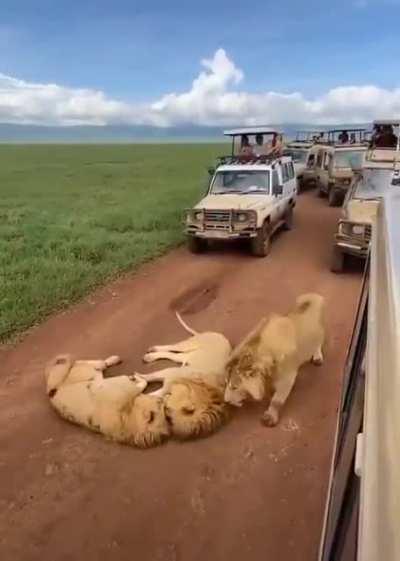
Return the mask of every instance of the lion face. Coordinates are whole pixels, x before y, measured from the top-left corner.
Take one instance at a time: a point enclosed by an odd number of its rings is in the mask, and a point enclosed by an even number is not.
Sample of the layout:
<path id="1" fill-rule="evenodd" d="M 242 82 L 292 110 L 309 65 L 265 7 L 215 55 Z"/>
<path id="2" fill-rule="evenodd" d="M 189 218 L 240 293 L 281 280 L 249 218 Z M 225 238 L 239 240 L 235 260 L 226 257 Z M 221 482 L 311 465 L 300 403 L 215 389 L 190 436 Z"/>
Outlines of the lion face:
<path id="1" fill-rule="evenodd" d="M 146 448 L 159 445 L 169 436 L 170 430 L 164 411 L 164 406 L 162 398 L 149 395 L 142 394 L 135 398 L 131 411 L 126 415 L 125 422 L 125 428 L 130 442 L 136 446 L 142 448 Z"/>
<path id="2" fill-rule="evenodd" d="M 219 390 L 199 380 L 186 380 L 176 381 L 171 385 L 169 393 L 165 396 L 164 401 L 166 415 L 170 425 L 172 434 L 183 439 L 208 435 L 215 431 L 226 419 L 227 413 L 222 394 Z"/>
<path id="3" fill-rule="evenodd" d="M 224 395 L 224 400 L 229 403 L 237 407 L 242 406 L 243 402 L 249 399 L 260 401 L 265 398 L 265 383 L 271 367 L 272 363 L 266 356 L 261 363 L 255 356 L 254 352 L 245 349 L 241 354 L 228 363 L 227 368 L 227 377 L 228 381 Z"/>

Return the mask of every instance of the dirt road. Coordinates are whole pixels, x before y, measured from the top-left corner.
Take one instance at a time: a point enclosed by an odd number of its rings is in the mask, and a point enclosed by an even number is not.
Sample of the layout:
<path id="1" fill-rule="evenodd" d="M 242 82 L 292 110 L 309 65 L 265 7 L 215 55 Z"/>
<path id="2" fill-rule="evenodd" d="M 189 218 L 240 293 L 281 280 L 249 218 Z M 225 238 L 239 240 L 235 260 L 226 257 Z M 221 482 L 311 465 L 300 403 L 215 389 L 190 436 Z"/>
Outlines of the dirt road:
<path id="1" fill-rule="evenodd" d="M 2 561 L 138 560 L 143 561 L 211 561 L 260 560 L 302 561 L 315 559 L 320 532 L 343 364 L 357 302 L 360 280 L 358 271 L 336 276 L 329 272 L 329 252 L 338 212 L 311 193 L 300 196 L 293 231 L 278 234 L 268 259 L 256 259 L 241 251 L 215 252 L 193 258 L 182 248 L 142 269 L 136 276 L 117 282 L 66 313 L 50 319 L 15 348 L 0 350 L 0 557 Z M 113 372 L 130 373 L 134 368 L 143 370 L 141 357 L 149 345 L 177 341 L 185 336 L 170 310 L 178 307 L 195 328 L 222 331 L 235 343 L 269 310 L 286 311 L 296 295 L 304 291 L 318 291 L 327 297 L 329 336 L 324 367 L 309 366 L 303 370 L 278 427 L 270 430 L 259 423 L 260 408 L 250 406 L 237 411 L 230 423 L 212 438 L 183 444 L 174 442 L 147 452 L 116 445 L 58 419 L 45 398 L 42 370 L 44 362 L 58 352 L 69 351 L 88 358 L 118 353 L 127 360 Z"/>

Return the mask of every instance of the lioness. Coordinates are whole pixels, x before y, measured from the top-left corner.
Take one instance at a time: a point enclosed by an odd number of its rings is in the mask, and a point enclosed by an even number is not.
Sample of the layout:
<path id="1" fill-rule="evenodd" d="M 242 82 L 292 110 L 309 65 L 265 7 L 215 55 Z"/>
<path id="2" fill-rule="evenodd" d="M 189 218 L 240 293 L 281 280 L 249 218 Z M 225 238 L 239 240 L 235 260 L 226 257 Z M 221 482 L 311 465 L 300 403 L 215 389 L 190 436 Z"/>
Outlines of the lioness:
<path id="1" fill-rule="evenodd" d="M 268 408 L 264 413 L 262 421 L 268 426 L 275 426 L 279 420 L 279 414 L 293 387 L 300 367 L 310 360 L 319 366 L 323 361 L 322 347 L 324 342 L 325 334 L 323 317 L 324 301 L 323 297 L 317 294 L 305 294 L 297 297 L 295 309 L 286 316 L 274 315 L 264 319 L 258 325 L 233 352 L 227 364 L 227 373 L 228 381 L 224 397 L 226 401 L 236 406 L 241 406 L 246 399 L 261 400 L 265 397 L 267 384 L 271 384 L 274 392 Z"/>
<path id="2" fill-rule="evenodd" d="M 59 355 L 49 363 L 45 371 L 48 396 L 52 405 L 63 418 L 102 434 L 108 438 L 121 443 L 129 444 L 144 448 L 160 444 L 169 434 L 169 427 L 165 416 L 163 400 L 153 396 L 141 395 L 147 384 L 145 380 L 139 380 L 132 376 L 119 376 L 108 378 L 103 378 L 103 372 L 107 367 L 120 361 L 118 357 L 111 357 L 103 361 L 73 361 L 69 355 Z"/>

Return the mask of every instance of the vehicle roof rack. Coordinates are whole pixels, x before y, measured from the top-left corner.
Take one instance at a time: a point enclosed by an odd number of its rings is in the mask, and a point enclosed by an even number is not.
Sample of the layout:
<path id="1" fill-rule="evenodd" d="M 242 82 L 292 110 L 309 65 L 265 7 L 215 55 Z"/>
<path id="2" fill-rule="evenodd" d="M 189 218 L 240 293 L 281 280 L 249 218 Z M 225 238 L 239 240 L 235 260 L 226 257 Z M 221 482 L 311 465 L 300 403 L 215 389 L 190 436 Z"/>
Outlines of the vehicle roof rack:
<path id="1" fill-rule="evenodd" d="M 271 127 L 265 125 L 263 126 L 256 126 L 244 127 L 232 129 L 225 130 L 223 134 L 226 136 L 233 136 L 257 134 L 264 134 L 275 135 L 284 134 L 280 131 L 276 130 Z"/>
<path id="2" fill-rule="evenodd" d="M 218 165 L 264 165 L 278 160 L 283 156 L 279 155 L 270 155 L 252 156 L 238 155 L 234 156 L 229 155 L 229 156 L 217 156 Z"/>
<path id="3" fill-rule="evenodd" d="M 365 128 L 354 128 L 348 127 L 350 128 L 343 127 L 341 128 L 335 129 L 331 129 L 325 132 L 329 133 L 327 134 L 332 134 L 346 131 L 347 132 L 351 133 L 354 132 L 365 132 L 368 130 Z"/>

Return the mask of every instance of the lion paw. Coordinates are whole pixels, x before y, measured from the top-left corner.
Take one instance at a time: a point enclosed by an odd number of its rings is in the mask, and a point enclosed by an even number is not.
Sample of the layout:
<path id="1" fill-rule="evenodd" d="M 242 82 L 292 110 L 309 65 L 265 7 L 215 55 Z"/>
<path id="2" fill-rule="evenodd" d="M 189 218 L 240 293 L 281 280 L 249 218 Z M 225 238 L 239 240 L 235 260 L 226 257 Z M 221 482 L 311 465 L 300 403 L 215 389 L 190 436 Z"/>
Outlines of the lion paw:
<path id="1" fill-rule="evenodd" d="M 321 357 L 312 357 L 311 361 L 313 365 L 317 366 L 321 366 L 323 363 L 323 358 Z"/>
<path id="2" fill-rule="evenodd" d="M 142 392 L 147 386 L 147 380 L 139 374 L 135 373 L 133 377 L 137 384 L 140 390 L 141 388 Z"/>
<path id="3" fill-rule="evenodd" d="M 147 352 L 143 357 L 143 362 L 146 363 L 151 363 L 156 361 L 157 359 L 157 357 L 155 353 L 153 352 Z"/>
<path id="4" fill-rule="evenodd" d="M 263 414 L 262 418 L 262 422 L 265 426 L 269 427 L 273 427 L 276 426 L 279 420 L 279 416 L 277 411 L 272 410 L 268 410 Z"/>

